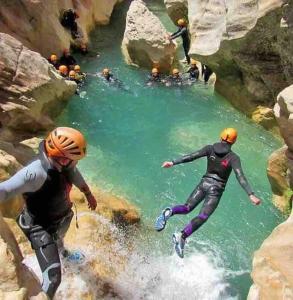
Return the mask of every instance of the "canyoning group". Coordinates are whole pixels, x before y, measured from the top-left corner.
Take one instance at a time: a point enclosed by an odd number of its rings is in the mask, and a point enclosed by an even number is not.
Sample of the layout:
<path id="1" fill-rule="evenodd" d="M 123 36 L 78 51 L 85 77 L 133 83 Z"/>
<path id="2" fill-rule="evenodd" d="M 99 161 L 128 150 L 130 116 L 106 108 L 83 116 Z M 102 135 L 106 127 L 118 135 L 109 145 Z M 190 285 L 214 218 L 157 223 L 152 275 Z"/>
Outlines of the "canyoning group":
<path id="1" fill-rule="evenodd" d="M 16 221 L 30 242 L 42 271 L 43 279 L 42 288 L 49 298 L 53 298 L 61 281 L 61 263 L 59 254 L 65 259 L 71 262 L 82 262 L 85 258 L 84 253 L 64 248 L 63 239 L 68 230 L 74 214 L 72 208 L 73 204 L 68 196 L 73 184 L 86 196 L 89 209 L 96 210 L 97 202 L 89 187 L 83 178 L 77 167 L 77 163 L 86 156 L 87 144 L 82 132 L 68 127 L 57 127 L 40 143 L 38 156 L 30 163 L 5 182 L 0 183 L 0 203 L 8 200 L 17 195 L 22 194 L 26 205 Z M 212 145 L 208 145 L 193 153 L 171 161 L 164 162 L 162 168 L 169 168 L 179 164 L 190 162 L 203 157 L 207 157 L 207 171 L 185 204 L 165 208 L 155 222 L 155 230 L 162 231 L 171 217 L 177 214 L 189 214 L 203 201 L 202 207 L 198 215 L 190 221 L 181 232 L 173 234 L 174 248 L 179 257 L 183 258 L 186 239 L 204 224 L 217 208 L 231 173 L 233 169 L 238 181 L 247 194 L 253 205 L 259 205 L 262 201 L 255 196 L 243 172 L 239 156 L 231 150 L 232 146 L 237 141 L 237 130 L 233 128 L 226 128 L 220 134 L 220 141 Z M 213 72 L 207 65 L 201 65 L 201 75 L 198 62 L 188 56 L 190 44 L 187 22 L 183 19 L 178 19 L 178 31 L 167 37 L 171 40 L 181 36 L 183 40 L 183 47 L 189 69 L 185 73 L 187 77 L 180 73 L 179 69 L 174 68 L 171 75 L 164 76 L 160 73 L 159 66 L 154 66 L 148 79 L 147 85 L 162 84 L 169 86 L 195 82 L 202 76 L 206 84 Z M 80 89 L 88 76 L 96 76 L 123 87 L 122 82 L 114 76 L 109 68 L 105 68 L 98 74 L 83 73 L 69 49 L 64 49 L 63 54 L 59 59 L 57 54 L 52 54 L 48 60 L 65 79 L 76 82 Z M 61 24 L 70 31 L 73 39 L 82 39 L 82 34 L 79 29 L 76 20 L 79 16 L 73 9 L 62 12 Z M 89 53 L 86 43 L 82 42 L 75 50 L 85 55 Z"/>

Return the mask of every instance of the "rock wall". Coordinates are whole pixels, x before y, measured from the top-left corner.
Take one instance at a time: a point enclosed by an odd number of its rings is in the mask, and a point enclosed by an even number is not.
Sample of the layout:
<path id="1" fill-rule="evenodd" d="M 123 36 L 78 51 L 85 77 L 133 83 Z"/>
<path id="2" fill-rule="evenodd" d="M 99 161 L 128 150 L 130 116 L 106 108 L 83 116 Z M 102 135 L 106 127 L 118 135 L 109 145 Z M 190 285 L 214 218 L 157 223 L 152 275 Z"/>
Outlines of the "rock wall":
<path id="1" fill-rule="evenodd" d="M 0 120 L 1 124 L 0 129 L 0 138 L 9 141 L 16 141 L 17 137 L 16 132 L 22 134 L 33 133 L 50 128 L 54 124 L 52 119 L 60 110 L 66 99 L 73 95 L 76 89 L 75 82 L 65 81 L 47 61 L 39 54 L 30 50 L 14 38 L 6 34 L 0 33 Z"/>
<path id="2" fill-rule="evenodd" d="M 164 3 L 166 7 L 167 11 L 168 14 L 175 25 L 177 25 L 177 21 L 181 18 L 183 18 L 187 19 L 188 17 L 188 0 L 164 0 Z"/>
<path id="3" fill-rule="evenodd" d="M 272 111 L 266 112 L 267 107 L 272 108 L 279 92 L 293 82 L 293 60 L 292 56 L 293 40 L 293 14 L 293 1 L 271 0 L 220 1 L 216 0 L 211 1 L 203 0 L 188 0 L 188 15 L 192 42 L 190 52 L 194 58 L 210 66 L 217 75 L 216 90 L 225 97 L 237 108 L 267 128 L 276 131 L 276 123 Z M 181 5 L 182 1 L 167 1 L 169 6 Z M 286 2 L 288 2 L 286 6 L 280 7 Z"/>
<path id="4" fill-rule="evenodd" d="M 84 40 L 88 41 L 88 34 L 95 24 L 108 24 L 110 19 L 111 14 L 115 4 L 122 1 L 120 0 L 41 0 L 37 1 L 33 0 L 0 0 L 0 31 L 8 34 L 14 37 L 26 46 L 32 50 L 40 52 L 44 57 L 48 57 L 52 53 L 60 54 L 64 48 L 69 48 L 71 41 L 71 33 L 62 27 L 59 20 L 62 9 L 74 8 L 79 15 L 78 24 L 84 35 Z"/>
<path id="5" fill-rule="evenodd" d="M 150 69 L 155 66 L 159 67 L 161 71 L 169 71 L 173 62 L 175 54 L 175 44 L 167 39 L 168 32 L 166 30 L 159 19 L 148 9 L 143 1 L 136 0 L 131 3 L 126 20 L 126 27 L 122 44 L 122 50 L 127 63 L 148 68 Z"/>

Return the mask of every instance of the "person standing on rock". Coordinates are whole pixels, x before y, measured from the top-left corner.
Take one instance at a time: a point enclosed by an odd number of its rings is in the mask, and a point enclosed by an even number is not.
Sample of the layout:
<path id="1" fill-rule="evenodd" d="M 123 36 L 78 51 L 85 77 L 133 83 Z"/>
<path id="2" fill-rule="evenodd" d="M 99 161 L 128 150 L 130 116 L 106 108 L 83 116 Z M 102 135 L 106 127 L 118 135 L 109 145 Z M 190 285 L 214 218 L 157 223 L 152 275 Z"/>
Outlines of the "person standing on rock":
<path id="1" fill-rule="evenodd" d="M 84 257 L 80 251 L 71 252 L 63 247 L 63 239 L 69 227 L 73 217 L 72 204 L 70 200 L 69 195 L 72 185 L 74 185 L 85 194 L 90 209 L 95 210 L 97 203 L 88 186 L 76 166 L 78 161 L 86 156 L 86 142 L 84 136 L 78 131 L 72 128 L 64 127 L 58 127 L 49 134 L 45 141 L 42 141 L 39 146 L 39 153 L 36 159 L 18 172 L 8 180 L 0 183 L 0 203 L 10 199 L 19 194 L 23 195 L 25 202 L 25 206 L 22 212 L 17 219 L 18 224 L 31 243 L 31 245 L 35 252 L 42 272 L 43 277 L 42 290 L 52 299 L 61 281 L 61 266 L 59 252 L 70 261 L 81 261 Z"/>
<path id="2" fill-rule="evenodd" d="M 189 33 L 187 27 L 187 23 L 185 19 L 179 19 L 177 22 L 178 26 L 178 30 L 170 36 L 168 37 L 170 41 L 171 40 L 175 39 L 180 36 L 181 36 L 183 41 L 183 46 L 187 64 L 190 64 L 190 57 L 188 53 L 189 53 L 190 46 L 190 42 Z"/>
<path id="3" fill-rule="evenodd" d="M 155 222 L 155 230 L 162 231 L 165 227 L 168 219 L 177 214 L 188 214 L 204 200 L 203 205 L 198 215 L 190 221 L 190 223 L 179 233 L 173 233 L 173 239 L 175 250 L 180 258 L 184 258 L 184 249 L 186 238 L 201 227 L 205 223 L 215 210 L 218 205 L 232 171 L 233 170 L 240 185 L 245 191 L 254 205 L 259 205 L 262 201 L 255 196 L 243 172 L 239 156 L 231 150 L 232 145 L 236 142 L 237 136 L 237 131 L 232 128 L 225 128 L 221 134 L 221 141 L 212 145 L 207 145 L 200 150 L 172 161 L 167 161 L 163 163 L 162 168 L 168 168 L 183 163 L 190 162 L 203 157 L 207 157 L 207 170 L 200 183 L 191 194 L 185 204 L 165 208 Z"/>

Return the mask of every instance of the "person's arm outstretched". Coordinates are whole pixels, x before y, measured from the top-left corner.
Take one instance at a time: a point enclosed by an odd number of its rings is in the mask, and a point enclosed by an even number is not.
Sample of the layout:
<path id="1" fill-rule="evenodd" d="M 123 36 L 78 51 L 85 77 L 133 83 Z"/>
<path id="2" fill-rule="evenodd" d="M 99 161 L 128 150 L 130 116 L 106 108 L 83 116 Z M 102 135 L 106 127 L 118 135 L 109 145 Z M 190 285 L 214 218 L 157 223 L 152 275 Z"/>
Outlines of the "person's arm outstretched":
<path id="1" fill-rule="evenodd" d="M 254 194 L 251 187 L 248 182 L 244 174 L 241 164 L 240 158 L 237 155 L 232 161 L 232 167 L 239 183 L 244 190 L 247 194 L 254 205 L 258 205 L 261 204 L 261 200 L 257 197 Z"/>
<path id="2" fill-rule="evenodd" d="M 197 151 L 187 155 L 185 155 L 179 158 L 172 161 L 167 161 L 162 164 L 162 167 L 165 168 L 169 168 L 173 166 L 178 164 L 190 162 L 202 157 L 208 156 L 211 152 L 212 146 L 208 145 Z"/>

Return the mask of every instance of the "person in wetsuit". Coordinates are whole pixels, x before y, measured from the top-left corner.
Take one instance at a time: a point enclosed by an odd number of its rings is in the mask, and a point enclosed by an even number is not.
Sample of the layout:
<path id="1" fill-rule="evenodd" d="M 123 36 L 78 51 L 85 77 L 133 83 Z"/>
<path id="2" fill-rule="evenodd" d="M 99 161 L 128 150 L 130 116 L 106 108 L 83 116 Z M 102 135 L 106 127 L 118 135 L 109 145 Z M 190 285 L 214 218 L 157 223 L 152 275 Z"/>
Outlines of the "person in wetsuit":
<path id="1" fill-rule="evenodd" d="M 66 65 L 70 71 L 71 70 L 75 68 L 74 67 L 76 64 L 77 63 L 76 60 L 71 54 L 69 50 L 70 49 L 64 49 L 62 57 L 60 59 L 60 65 Z"/>
<path id="2" fill-rule="evenodd" d="M 110 82 L 110 81 L 113 82 L 116 80 L 114 79 L 113 75 L 108 68 L 104 68 L 102 72 L 102 77 L 106 80 Z"/>
<path id="3" fill-rule="evenodd" d="M 207 66 L 208 65 L 202 64 L 202 75 L 204 79 L 205 84 L 207 84 L 209 79 L 213 72 L 212 69 Z"/>
<path id="4" fill-rule="evenodd" d="M 259 205 L 262 201 L 255 196 L 243 172 L 239 156 L 231 150 L 232 145 L 234 144 L 237 138 L 237 131 L 232 128 L 226 128 L 221 134 L 221 141 L 212 145 L 207 145 L 200 150 L 193 153 L 171 161 L 164 162 L 162 167 L 167 168 L 183 163 L 190 162 L 203 157 L 207 157 L 207 170 L 200 183 L 191 194 L 185 204 L 175 206 L 171 208 L 165 208 L 157 219 L 155 225 L 155 230 L 160 231 L 165 228 L 167 220 L 172 216 L 178 214 L 188 214 L 204 200 L 202 207 L 198 215 L 190 221 L 190 223 L 178 234 L 173 234 L 173 240 L 177 254 L 183 259 L 184 253 L 184 247 L 187 236 L 188 237 L 208 220 L 217 207 L 226 185 L 232 170 L 233 170 L 238 181 L 247 194 L 254 205 Z"/>
<path id="5" fill-rule="evenodd" d="M 82 255 L 77 252 L 71 252 L 63 247 L 63 239 L 70 225 L 73 216 L 72 205 L 69 196 L 72 185 L 75 185 L 79 190 L 85 194 L 90 209 L 95 210 L 97 203 L 88 186 L 76 166 L 78 161 L 86 155 L 86 142 L 82 134 L 73 128 L 59 127 L 52 131 L 46 139 L 40 143 L 39 149 L 39 153 L 35 160 L 22 169 L 6 181 L 0 183 L 0 204 L 19 194 L 23 195 L 25 202 L 25 207 L 17 219 L 18 224 L 31 243 L 31 245 L 34 250 L 43 275 L 42 289 L 47 294 L 50 299 L 52 299 L 61 281 L 61 266 L 59 252 L 65 257 L 74 260 Z"/>
<path id="6" fill-rule="evenodd" d="M 198 68 L 196 64 L 197 62 L 193 59 L 191 59 L 191 66 L 187 72 L 185 73 L 189 73 L 189 79 L 193 81 L 198 80 L 199 76 L 199 72 Z"/>
<path id="7" fill-rule="evenodd" d="M 182 76 L 180 74 L 179 70 L 176 68 L 175 67 L 172 71 L 172 75 L 169 76 L 166 81 L 166 86 L 179 85 L 179 86 L 182 85 L 183 81 Z"/>
<path id="8" fill-rule="evenodd" d="M 52 54 L 48 60 L 48 62 L 54 66 L 56 70 L 58 70 L 60 66 L 60 64 L 58 60 L 57 55 L 53 54 Z"/>
<path id="9" fill-rule="evenodd" d="M 186 20 L 182 19 L 179 19 L 177 23 L 178 25 L 178 30 L 169 37 L 170 40 L 176 39 L 177 37 L 181 36 L 183 41 L 183 46 L 186 59 L 187 63 L 190 64 L 190 56 L 188 55 L 190 47 L 190 40 L 188 31 L 187 27 L 187 23 Z"/>
<path id="10" fill-rule="evenodd" d="M 75 39 L 79 37 L 78 26 L 76 20 L 77 18 L 78 20 L 79 16 L 73 9 L 68 9 L 63 11 L 60 22 L 61 22 L 62 26 L 70 30 L 71 32 L 72 38 Z"/>
<path id="11" fill-rule="evenodd" d="M 58 71 L 60 75 L 64 78 L 67 78 L 68 76 L 68 69 L 66 65 L 60 65 Z"/>
<path id="12" fill-rule="evenodd" d="M 155 83 L 160 83 L 162 81 L 161 78 L 158 68 L 153 68 L 150 75 L 149 76 L 148 80 L 147 85 L 151 85 Z"/>

